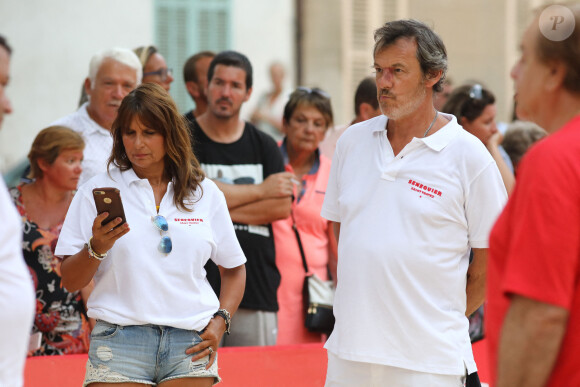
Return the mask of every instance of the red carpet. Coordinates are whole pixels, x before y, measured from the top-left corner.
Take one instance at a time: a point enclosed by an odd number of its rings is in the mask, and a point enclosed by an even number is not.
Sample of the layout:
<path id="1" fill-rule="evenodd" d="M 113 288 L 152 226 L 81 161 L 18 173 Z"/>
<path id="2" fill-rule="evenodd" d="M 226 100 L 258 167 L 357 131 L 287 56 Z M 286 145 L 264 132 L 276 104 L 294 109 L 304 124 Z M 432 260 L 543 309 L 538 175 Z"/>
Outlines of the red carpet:
<path id="1" fill-rule="evenodd" d="M 219 361 L 220 375 L 223 380 L 219 387 L 245 387 L 249 386 L 286 387 L 319 387 L 324 385 L 327 358 L 326 353 L 321 344 L 305 344 L 292 346 L 254 347 L 224 348 L 219 349 Z M 87 355 L 69 355 L 67 356 L 53 356 L 29 358 L 26 363 L 24 387 L 78 387 L 82 385 Z M 485 341 L 475 343 L 473 348 L 482 382 L 487 382 L 487 358 Z"/>

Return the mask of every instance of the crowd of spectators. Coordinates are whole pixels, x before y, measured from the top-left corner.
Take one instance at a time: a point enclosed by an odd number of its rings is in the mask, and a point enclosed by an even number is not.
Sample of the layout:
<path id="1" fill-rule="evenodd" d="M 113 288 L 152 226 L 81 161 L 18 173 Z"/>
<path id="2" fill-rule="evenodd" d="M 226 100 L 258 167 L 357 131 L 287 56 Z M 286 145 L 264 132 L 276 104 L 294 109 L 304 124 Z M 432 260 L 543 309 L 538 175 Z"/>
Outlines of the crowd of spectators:
<path id="1" fill-rule="evenodd" d="M 0 384 L 22 385 L 22 375 L 5 375 L 8 367 L 22 368 L 22 360 L 6 360 L 6 346 L 18 346 L 22 357 L 89 353 L 85 383 L 115 383 L 121 374 L 127 382 L 161 383 L 176 378 L 195 378 L 201 387 L 218 382 L 218 348 L 224 346 L 257 346 L 325 342 L 329 337 L 306 329 L 303 284 L 307 273 L 340 284 L 339 224 L 343 222 L 343 254 L 355 244 L 351 222 L 360 214 L 344 215 L 359 207 L 354 201 L 346 212 L 343 200 L 352 200 L 362 186 L 350 187 L 341 168 L 373 154 L 360 147 L 380 128 L 394 136 L 406 112 L 390 106 L 392 75 L 388 57 L 391 52 L 410 53 L 406 34 L 387 37 L 398 24 L 386 24 L 374 50 L 376 77 L 362 78 L 354 96 L 354 119 L 346 125 L 335 124 L 330 95 L 314 85 L 296 87 L 291 93 L 283 87 L 285 68 L 278 62 L 270 67 L 272 89 L 261 97 L 249 123 L 240 118 L 241 106 L 253 96 L 253 70 L 249 58 L 236 51 L 195 53 L 183 64 L 184 84 L 196 107 L 180 114 L 169 93 L 174 73 L 157 47 L 113 48 L 96 53 L 89 62 L 78 109 L 39 131 L 28 152 L 29 168 L 16 187 L 0 187 L 3 213 L 10 197 L 10 213 L 2 223 L 0 254 L 0 303 L 18 293 L 20 308 L 6 309 L 14 319 L 0 322 Z M 446 68 L 433 71 L 439 82 L 426 86 L 429 103 L 406 106 L 429 120 L 424 142 L 451 131 L 468 146 L 485 170 L 492 165 L 488 183 L 500 176 L 507 194 L 514 192 L 524 154 L 548 133 L 530 121 L 513 121 L 502 133 L 497 126 L 494 92 L 477 82 L 456 86 L 445 77 Z M 109 220 L 95 209 L 94 191 L 111 186 L 122 196 L 124 216 Z M 7 83 L 11 47 L 0 35 L 0 120 L 13 109 L 3 91 Z M 471 274 L 479 269 L 488 248 L 466 241 L 467 253 L 474 248 L 466 268 L 468 294 Z M 339 361 L 337 338 L 355 327 L 340 326 L 330 346 L 335 375 L 344 375 L 350 365 Z M 174 359 L 161 366 L 151 354 L 171 334 Z M 32 336 L 26 347 L 1 335 L 16 324 Z M 409 153 L 406 141 L 399 148 L 392 146 L 393 156 L 401 159 Z M 373 316 L 354 316 L 343 307 L 339 315 L 343 322 Z M 398 170 L 383 170 L 381 180 L 394 181 Z M 482 335 L 483 305 L 474 316 Z M 433 193 L 433 187 L 409 180 L 409 184 Z M 141 366 L 125 367 L 133 358 L 142 356 Z M 453 176 L 467 173 L 463 166 L 453 165 Z M 479 222 L 478 215 L 468 209 L 465 216 Z M 504 203 L 498 190 L 494 211 Z M 385 199 L 369 192 L 375 205 Z M 109 350 L 113 363 L 103 357 L 103 347 Z M 467 302 L 468 315 L 480 306 Z M 421 30 L 426 27 L 411 23 L 404 28 Z M 481 191 L 471 199 L 483 205 Z M 408 146 L 418 143 L 418 136 L 410 136 Z M 304 272 L 303 259 L 307 260 L 311 273 Z M 341 273 L 352 279 L 356 270 Z M 139 336 L 143 346 L 131 345 Z M 34 288 L 34 308 L 29 299 Z M 371 332 L 356 333 L 367 338 Z"/>

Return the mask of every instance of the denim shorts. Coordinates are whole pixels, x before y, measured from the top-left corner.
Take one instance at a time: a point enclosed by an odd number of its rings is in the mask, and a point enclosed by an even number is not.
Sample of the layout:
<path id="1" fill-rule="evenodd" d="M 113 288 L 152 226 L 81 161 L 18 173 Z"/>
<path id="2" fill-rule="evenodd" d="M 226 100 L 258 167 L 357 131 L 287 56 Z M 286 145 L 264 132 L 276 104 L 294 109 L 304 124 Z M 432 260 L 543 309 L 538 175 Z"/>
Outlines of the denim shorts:
<path id="1" fill-rule="evenodd" d="M 91 334 L 91 340 L 85 378 L 83 386 L 98 382 L 105 383 L 120 383 L 127 382 L 140 383 L 154 386 L 165 381 L 180 378 L 197 378 L 214 377 L 214 385 L 220 381 L 218 374 L 217 353 L 213 364 L 209 369 L 205 369 L 209 359 L 208 355 L 194 362 L 191 361 L 192 356 L 185 353 L 186 349 L 202 341 L 197 331 L 180 329 L 166 326 L 145 325 L 122 326 L 98 320 L 96 325 Z"/>

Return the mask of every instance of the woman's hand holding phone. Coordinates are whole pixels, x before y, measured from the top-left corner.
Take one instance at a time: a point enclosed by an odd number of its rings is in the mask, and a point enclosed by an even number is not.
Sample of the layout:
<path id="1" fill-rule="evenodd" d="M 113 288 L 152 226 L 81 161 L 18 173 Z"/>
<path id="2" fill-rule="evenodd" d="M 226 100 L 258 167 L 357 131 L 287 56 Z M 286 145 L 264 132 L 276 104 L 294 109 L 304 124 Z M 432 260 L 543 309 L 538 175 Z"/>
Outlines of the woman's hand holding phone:
<path id="1" fill-rule="evenodd" d="M 118 217 L 103 225 L 102 222 L 106 219 L 109 214 L 108 212 L 103 212 L 105 213 L 98 214 L 94 221 L 92 228 L 93 238 L 91 242 L 91 245 L 94 251 L 99 254 L 103 254 L 109 251 L 117 240 L 129 232 L 130 230 L 128 223 L 124 223 L 120 225 L 123 221 L 122 218 Z"/>
<path id="2" fill-rule="evenodd" d="M 112 248 L 115 242 L 130 230 L 126 220 L 119 190 L 115 188 L 94 188 L 93 194 L 98 214 L 93 223 L 92 230 L 93 235 L 91 245 L 94 251 L 99 254 L 104 254 Z"/>

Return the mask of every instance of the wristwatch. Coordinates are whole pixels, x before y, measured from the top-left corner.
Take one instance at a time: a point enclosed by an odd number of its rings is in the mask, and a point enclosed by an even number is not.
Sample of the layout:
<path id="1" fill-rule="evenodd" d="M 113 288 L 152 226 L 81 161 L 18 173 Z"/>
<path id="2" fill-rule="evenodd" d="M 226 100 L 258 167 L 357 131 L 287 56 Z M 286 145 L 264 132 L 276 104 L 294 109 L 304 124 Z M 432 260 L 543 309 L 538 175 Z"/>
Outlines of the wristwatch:
<path id="1" fill-rule="evenodd" d="M 218 311 L 213 315 L 214 319 L 217 316 L 221 317 L 225 320 L 226 329 L 225 333 L 230 334 L 231 318 L 230 313 L 225 309 L 218 309 Z"/>

